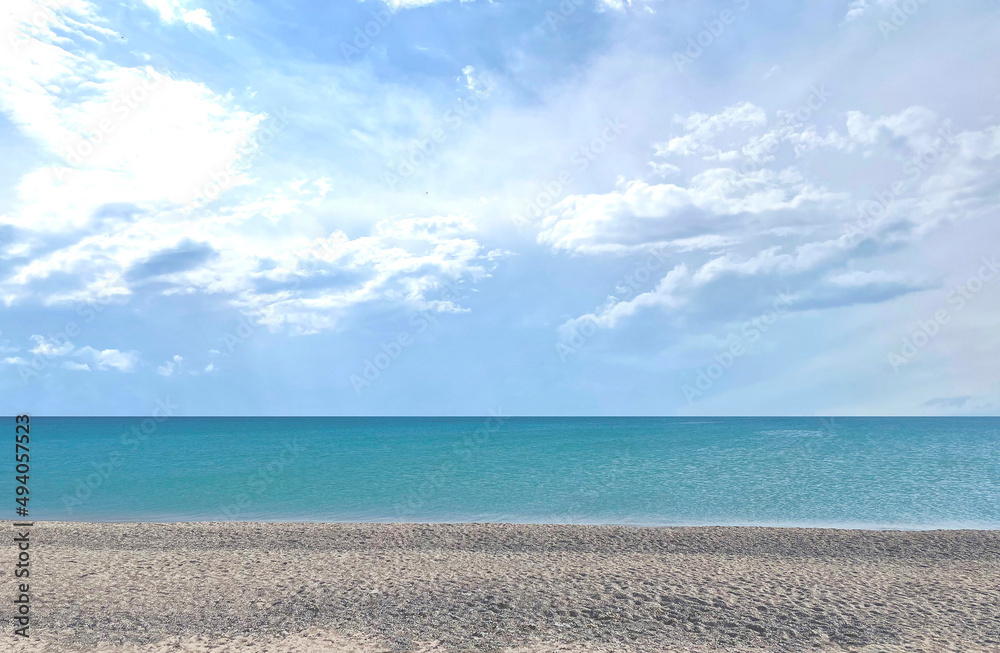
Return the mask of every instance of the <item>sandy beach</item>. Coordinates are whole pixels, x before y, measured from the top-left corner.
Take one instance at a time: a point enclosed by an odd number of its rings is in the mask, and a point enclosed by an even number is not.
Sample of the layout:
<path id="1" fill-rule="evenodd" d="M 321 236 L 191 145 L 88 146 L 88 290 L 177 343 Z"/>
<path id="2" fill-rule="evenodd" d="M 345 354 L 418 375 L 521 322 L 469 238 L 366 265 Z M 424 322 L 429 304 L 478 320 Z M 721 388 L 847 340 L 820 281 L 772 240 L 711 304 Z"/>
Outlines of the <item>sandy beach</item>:
<path id="1" fill-rule="evenodd" d="M 751 528 L 648 528 L 482 524 L 280 524 L 254 523 L 103 524 L 36 523 L 33 537 L 32 640 L 16 642 L 13 651 L 237 651 L 246 652 L 323 651 L 756 651 L 1000 651 L 1000 531 L 944 531 L 918 532 Z M 15 560 L 11 538 L 5 538 L 5 560 Z"/>

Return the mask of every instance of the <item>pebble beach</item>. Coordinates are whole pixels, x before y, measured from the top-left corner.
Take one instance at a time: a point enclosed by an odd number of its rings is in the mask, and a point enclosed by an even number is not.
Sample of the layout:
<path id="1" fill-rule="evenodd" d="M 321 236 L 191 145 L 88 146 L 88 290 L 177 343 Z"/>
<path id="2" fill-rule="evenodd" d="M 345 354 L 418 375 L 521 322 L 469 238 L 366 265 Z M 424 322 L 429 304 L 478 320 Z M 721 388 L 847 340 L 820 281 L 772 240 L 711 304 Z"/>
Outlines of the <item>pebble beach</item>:
<path id="1" fill-rule="evenodd" d="M 31 640 L 16 637 L 12 651 L 108 651 L 162 653 L 173 651 L 289 652 L 294 651 L 488 651 L 518 653 L 549 651 L 839 651 L 877 652 L 1000 651 L 1000 531 L 886 531 L 721 527 L 673 528 L 487 524 L 129 523 L 36 522 L 33 537 Z M 16 555 L 8 538 L 6 558 Z"/>

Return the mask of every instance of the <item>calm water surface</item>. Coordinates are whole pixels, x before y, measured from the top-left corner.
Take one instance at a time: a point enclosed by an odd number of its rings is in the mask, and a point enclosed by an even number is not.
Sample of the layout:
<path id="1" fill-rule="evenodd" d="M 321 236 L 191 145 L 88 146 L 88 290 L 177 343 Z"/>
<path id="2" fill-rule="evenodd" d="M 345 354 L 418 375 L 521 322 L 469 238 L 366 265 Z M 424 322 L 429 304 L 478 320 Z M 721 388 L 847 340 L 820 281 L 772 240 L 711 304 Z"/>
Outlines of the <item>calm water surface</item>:
<path id="1" fill-rule="evenodd" d="M 1000 528 L 1000 418 L 505 418 L 502 423 L 484 418 L 171 418 L 159 423 L 139 418 L 36 418 L 32 418 L 31 518 L 67 520 L 477 521 L 681 525 L 816 525 L 909 528 Z"/>

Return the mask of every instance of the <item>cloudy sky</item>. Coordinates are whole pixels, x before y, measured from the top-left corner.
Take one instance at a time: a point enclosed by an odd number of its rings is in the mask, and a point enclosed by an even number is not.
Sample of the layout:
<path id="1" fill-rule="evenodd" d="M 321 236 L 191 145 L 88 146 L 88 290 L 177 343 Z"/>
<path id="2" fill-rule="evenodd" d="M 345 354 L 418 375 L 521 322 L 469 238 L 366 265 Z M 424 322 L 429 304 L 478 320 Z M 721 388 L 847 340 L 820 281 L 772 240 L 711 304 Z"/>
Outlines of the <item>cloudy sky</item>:
<path id="1" fill-rule="evenodd" d="M 143 415 L 167 400 L 182 414 L 445 414 L 750 415 L 999 414 L 1000 327 L 1000 7 L 987 0 L 824 0 L 819 2 L 646 0 L 271 2 L 260 0 L 6 0 L 0 13 L 0 386 L 6 413 Z"/>

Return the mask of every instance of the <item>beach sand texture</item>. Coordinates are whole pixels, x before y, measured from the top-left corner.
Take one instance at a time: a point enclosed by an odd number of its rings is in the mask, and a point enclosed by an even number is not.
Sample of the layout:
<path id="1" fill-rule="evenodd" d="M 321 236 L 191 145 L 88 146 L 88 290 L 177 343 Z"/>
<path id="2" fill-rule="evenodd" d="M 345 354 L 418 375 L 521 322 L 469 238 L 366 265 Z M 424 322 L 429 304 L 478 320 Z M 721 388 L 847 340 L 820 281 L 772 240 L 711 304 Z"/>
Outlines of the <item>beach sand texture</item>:
<path id="1" fill-rule="evenodd" d="M 11 644 L 13 652 L 174 651 L 280 652 L 293 651 L 499 651 L 522 653 L 546 651 L 929 651 L 1000 651 L 1000 531 L 938 531 L 918 532 L 716 527 L 674 528 L 484 524 L 294 524 L 243 523 L 105 524 L 38 522 L 32 534 L 32 639 Z M 5 538 L 4 560 L 15 560 L 11 538 Z"/>

